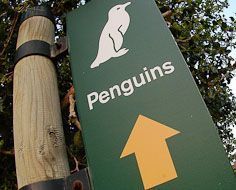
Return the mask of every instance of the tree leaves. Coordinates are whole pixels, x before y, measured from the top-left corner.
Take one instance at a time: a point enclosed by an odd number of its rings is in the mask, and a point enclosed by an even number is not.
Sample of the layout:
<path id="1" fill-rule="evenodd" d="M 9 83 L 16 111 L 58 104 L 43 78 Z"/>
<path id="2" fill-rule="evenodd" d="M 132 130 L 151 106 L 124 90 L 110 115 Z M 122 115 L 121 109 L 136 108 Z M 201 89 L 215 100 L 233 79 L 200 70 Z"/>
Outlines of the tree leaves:
<path id="1" fill-rule="evenodd" d="M 3 112 L 3 100 L 0 96 L 0 112 Z"/>
<path id="2" fill-rule="evenodd" d="M 166 9 L 166 10 L 171 9 L 173 13 L 170 21 L 170 28 L 186 60 L 210 112 L 215 123 L 218 128 L 222 140 L 225 144 L 226 150 L 230 155 L 234 148 L 232 133 L 229 126 L 235 126 L 236 118 L 236 111 L 235 98 L 228 86 L 233 76 L 232 72 L 235 68 L 235 60 L 229 55 L 233 47 L 235 47 L 232 36 L 235 36 L 235 21 L 233 17 L 228 21 L 222 13 L 223 9 L 228 6 L 228 2 L 221 0 L 214 1 L 205 0 L 207 1 L 200 0 L 192 2 L 193 1 L 184 1 L 186 2 L 170 0 L 169 2 L 156 1 L 161 10 Z"/>

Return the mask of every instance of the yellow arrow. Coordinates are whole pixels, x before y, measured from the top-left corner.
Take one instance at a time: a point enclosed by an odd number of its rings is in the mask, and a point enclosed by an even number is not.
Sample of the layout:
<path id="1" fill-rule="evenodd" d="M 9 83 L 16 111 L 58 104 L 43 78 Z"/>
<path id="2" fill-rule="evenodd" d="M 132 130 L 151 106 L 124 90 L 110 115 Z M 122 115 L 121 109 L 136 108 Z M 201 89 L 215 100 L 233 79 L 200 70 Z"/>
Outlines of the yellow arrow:
<path id="1" fill-rule="evenodd" d="M 144 186 L 145 190 L 149 189 L 156 186 L 174 179 L 177 178 L 177 175 L 174 164 L 171 157 L 166 141 L 166 139 L 180 133 L 180 132 L 175 130 L 155 121 L 148 118 L 142 115 L 139 115 L 129 138 L 122 153 L 120 159 L 134 153 L 135 154 L 140 172 Z"/>

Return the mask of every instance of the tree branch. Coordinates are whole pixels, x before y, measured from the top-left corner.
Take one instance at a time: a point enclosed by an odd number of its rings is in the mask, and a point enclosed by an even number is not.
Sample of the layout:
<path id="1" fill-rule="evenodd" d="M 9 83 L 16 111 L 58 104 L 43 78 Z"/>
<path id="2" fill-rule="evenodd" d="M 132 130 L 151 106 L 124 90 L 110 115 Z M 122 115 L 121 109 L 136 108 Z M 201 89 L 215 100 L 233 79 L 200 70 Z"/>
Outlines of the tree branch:
<path id="1" fill-rule="evenodd" d="M 185 43 L 189 42 L 192 38 L 193 37 L 190 37 L 186 39 L 176 39 L 177 42 Z"/>
<path id="2" fill-rule="evenodd" d="M 4 47 L 0 54 L 0 56 L 1 58 L 4 54 L 10 42 L 16 26 L 18 18 L 19 18 L 19 13 L 17 12 L 14 17 L 12 27 L 7 39 L 5 43 L 4 42 Z"/>
<path id="3" fill-rule="evenodd" d="M 62 110 L 66 108 L 67 108 L 68 104 L 69 106 L 69 122 L 70 124 L 74 124 L 81 132 L 81 129 L 82 131 L 81 126 L 75 111 L 75 98 L 74 100 L 75 94 L 74 88 L 72 85 L 71 87 L 63 99 L 61 103 L 61 108 Z"/>
<path id="4" fill-rule="evenodd" d="M 12 71 L 8 73 L 7 73 L 1 78 L 0 79 L 0 83 L 4 83 L 8 81 L 12 81 L 13 79 L 14 72 Z"/>
<path id="5" fill-rule="evenodd" d="M 0 150 L 0 154 L 9 155 L 10 156 L 14 156 L 15 154 L 14 155 L 14 150 L 7 150 L 9 151 L 5 150 Z"/>
<path id="6" fill-rule="evenodd" d="M 76 172 L 80 170 L 79 167 L 80 166 L 85 166 L 87 165 L 80 163 L 82 162 L 79 162 L 77 158 L 76 158 L 68 147 L 69 146 L 66 146 L 67 150 L 68 153 L 70 157 L 74 159 L 75 165 L 75 169 L 74 169 L 69 172 L 73 173 Z"/>
<path id="7" fill-rule="evenodd" d="M 75 156 L 73 156 L 73 157 L 75 164 L 75 169 L 70 171 L 72 173 L 79 171 L 79 162 Z"/>
<path id="8" fill-rule="evenodd" d="M 1 51 L 0 56 L 1 57 L 3 56 L 12 38 L 15 28 L 21 12 L 25 10 L 26 9 L 28 5 L 26 3 L 24 6 L 20 8 L 20 10 L 16 12 L 13 20 L 11 29 L 6 41 L 4 44 L 3 50 Z M 0 18 L 6 14 L 7 13 L 4 13 L 0 15 Z"/>
<path id="9" fill-rule="evenodd" d="M 75 105 L 74 94 L 70 94 L 69 97 L 69 104 L 70 102 L 69 111 L 69 122 L 74 124 L 81 132 L 82 129 L 81 128 L 80 121 L 79 123 L 78 118 L 75 111 Z"/>
<path id="10" fill-rule="evenodd" d="M 74 92 L 74 88 L 72 85 L 69 90 L 61 102 L 61 109 L 63 110 L 70 104 L 69 101 L 69 97 L 70 95 L 76 93 Z"/>
<path id="11" fill-rule="evenodd" d="M 163 13 L 162 14 L 162 15 L 164 18 L 172 15 L 172 11 L 170 10 L 167 11 Z"/>
<path id="12" fill-rule="evenodd" d="M 0 17 L 0 18 L 6 15 L 8 13 L 6 12 L 5 12 L 1 14 Z"/>

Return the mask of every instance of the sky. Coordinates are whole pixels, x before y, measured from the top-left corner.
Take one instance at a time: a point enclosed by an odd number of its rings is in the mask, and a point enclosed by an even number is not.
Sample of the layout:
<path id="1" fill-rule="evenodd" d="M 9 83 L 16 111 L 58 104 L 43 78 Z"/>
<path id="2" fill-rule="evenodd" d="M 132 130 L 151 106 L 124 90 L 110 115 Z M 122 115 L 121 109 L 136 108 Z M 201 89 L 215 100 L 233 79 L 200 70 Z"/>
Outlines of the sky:
<path id="1" fill-rule="evenodd" d="M 231 16 L 235 18 L 236 18 L 236 0 L 228 0 L 229 4 L 230 4 L 229 8 L 225 9 L 224 13 L 226 16 L 227 17 L 231 17 Z M 236 69 L 235 71 L 235 76 L 232 80 L 230 86 L 230 87 L 235 95 L 236 97 Z M 236 59 L 236 50 L 235 48 L 231 54 L 232 57 Z M 236 129 L 234 126 L 233 131 L 235 138 L 236 136 Z M 235 39 L 236 41 L 236 38 Z"/>

